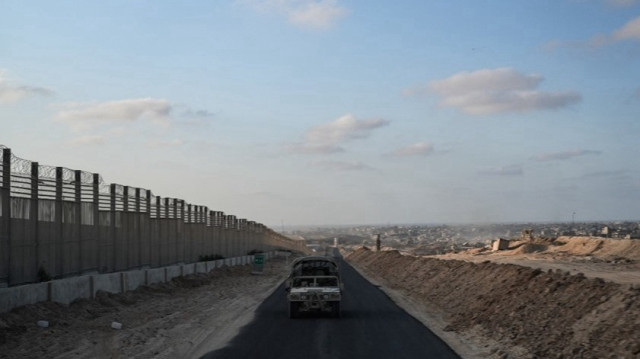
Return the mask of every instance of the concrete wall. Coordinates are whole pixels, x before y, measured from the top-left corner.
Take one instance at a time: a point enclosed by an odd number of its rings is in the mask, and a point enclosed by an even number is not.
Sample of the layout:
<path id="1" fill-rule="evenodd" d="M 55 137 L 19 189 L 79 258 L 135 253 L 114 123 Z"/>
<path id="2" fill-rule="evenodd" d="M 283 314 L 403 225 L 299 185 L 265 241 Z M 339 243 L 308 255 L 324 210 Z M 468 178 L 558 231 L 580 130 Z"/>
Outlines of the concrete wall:
<path id="1" fill-rule="evenodd" d="M 206 207 L 186 203 L 184 200 L 155 196 L 148 190 L 115 184 L 105 184 L 98 174 L 58 167 L 42 166 L 37 163 L 15 157 L 9 148 L 0 145 L 0 288 L 39 282 L 42 278 L 39 272 L 47 277 L 58 279 L 80 276 L 89 272 L 108 273 L 151 267 L 159 267 L 199 261 L 201 257 L 216 255 L 227 257 L 240 257 L 253 250 L 269 250 L 277 246 L 305 252 L 304 244 L 281 235 L 261 224 L 217 211 L 211 211 Z M 21 166 L 11 166 L 13 160 L 20 161 Z"/>
<path id="2" fill-rule="evenodd" d="M 199 262 L 195 263 L 195 269 L 196 273 L 204 273 L 208 272 L 209 264 L 211 262 Z"/>
<path id="3" fill-rule="evenodd" d="M 3 313 L 17 307 L 48 300 L 49 296 L 48 292 L 49 290 L 49 283 L 38 283 L 29 285 L 6 288 L 0 288 L 0 313 Z"/>
<path id="4" fill-rule="evenodd" d="M 14 308 L 44 301 L 52 301 L 64 304 L 69 304 L 78 299 L 85 298 L 94 298 L 98 291 L 113 293 L 119 293 L 125 291 L 131 291 L 143 285 L 170 281 L 174 278 L 184 275 L 209 272 L 224 266 L 251 264 L 253 256 L 243 256 L 206 262 L 200 262 L 156 268 L 144 269 L 112 273 L 85 275 L 39 283 L 10 287 L 0 288 L 0 313 L 7 312 Z M 267 258 L 273 257 L 271 253 L 266 253 Z"/>
<path id="5" fill-rule="evenodd" d="M 102 291 L 112 293 L 118 293 L 122 291 L 123 287 L 122 281 L 123 277 L 121 272 L 113 273 L 92 276 L 94 284 L 93 288 L 92 297 L 95 297 L 96 291 Z M 84 278 L 88 276 L 84 276 L 79 278 Z"/>
<path id="6" fill-rule="evenodd" d="M 161 267 L 163 268 L 155 268 L 146 270 L 147 280 L 146 284 L 149 285 L 155 283 L 164 282 L 166 281 L 165 276 L 165 268 Z"/>
<path id="7" fill-rule="evenodd" d="M 182 266 L 180 265 L 173 265 L 175 266 L 171 266 L 165 267 L 165 275 L 166 281 L 169 281 L 173 279 L 182 275 Z"/>
<path id="8" fill-rule="evenodd" d="M 126 290 L 129 291 L 134 290 L 139 287 L 146 284 L 146 270 L 135 270 L 126 272 L 125 273 L 126 278 L 125 282 L 126 286 Z"/>
<path id="9" fill-rule="evenodd" d="M 66 279 L 58 280 L 50 282 L 51 294 L 50 300 L 56 302 L 64 304 L 69 304 L 77 299 L 86 298 L 92 298 L 91 283 L 92 280 L 90 276 L 81 276 Z"/>
<path id="10" fill-rule="evenodd" d="M 183 276 L 190 275 L 195 273 L 195 263 L 191 264 L 185 265 L 182 266 L 182 274 Z"/>

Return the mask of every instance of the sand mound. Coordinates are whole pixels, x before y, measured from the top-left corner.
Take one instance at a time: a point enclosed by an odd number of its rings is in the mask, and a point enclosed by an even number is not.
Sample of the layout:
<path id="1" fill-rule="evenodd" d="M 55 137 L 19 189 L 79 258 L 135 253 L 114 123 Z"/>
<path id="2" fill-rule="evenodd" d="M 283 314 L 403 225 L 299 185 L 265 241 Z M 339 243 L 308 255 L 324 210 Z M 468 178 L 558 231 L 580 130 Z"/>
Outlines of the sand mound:
<path id="1" fill-rule="evenodd" d="M 528 243 L 524 243 L 514 248 L 512 253 L 517 254 L 526 254 L 530 253 L 543 252 L 547 250 L 548 246 L 540 244 Z"/>
<path id="2" fill-rule="evenodd" d="M 430 306 L 435 306 L 448 315 L 450 325 L 447 329 L 463 334 L 467 331 L 478 329 L 488 337 L 501 342 L 501 350 L 509 352 L 509 348 L 526 348 L 530 353 L 524 356 L 510 352 L 514 357 L 565 358 L 593 358 L 616 357 L 633 358 L 640 354 L 640 344 L 637 340 L 640 325 L 640 288 L 627 286 L 559 271 L 544 272 L 540 270 L 509 264 L 497 264 L 489 262 L 475 263 L 453 260 L 406 256 L 394 251 L 382 252 L 359 250 L 347 256 L 347 260 L 371 276 L 402 292 L 406 296 Z M 522 245 L 517 250 L 537 250 L 542 247 Z M 604 247 L 585 242 L 592 246 L 589 254 Z M 578 249 L 582 249 L 582 244 L 571 243 Z"/>
<path id="3" fill-rule="evenodd" d="M 553 243 L 555 244 L 548 248 L 549 252 L 561 252 L 573 255 L 588 256 L 594 256 L 608 259 L 615 258 L 624 258 L 632 260 L 640 260 L 640 240 L 624 239 L 611 239 L 596 237 L 558 237 Z"/>

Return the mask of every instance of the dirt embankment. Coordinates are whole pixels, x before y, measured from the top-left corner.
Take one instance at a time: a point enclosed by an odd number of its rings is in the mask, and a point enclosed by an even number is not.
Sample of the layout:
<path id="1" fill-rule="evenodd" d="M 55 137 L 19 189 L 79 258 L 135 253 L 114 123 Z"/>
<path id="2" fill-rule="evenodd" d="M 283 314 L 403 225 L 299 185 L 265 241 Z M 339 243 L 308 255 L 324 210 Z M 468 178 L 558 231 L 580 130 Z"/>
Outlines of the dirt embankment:
<path id="1" fill-rule="evenodd" d="M 220 348 L 238 332 L 239 328 L 250 321 L 256 308 L 287 275 L 287 266 L 284 258 L 274 258 L 266 262 L 264 275 L 251 275 L 252 266 L 224 267 L 205 274 L 200 274 L 177 278 L 170 282 L 157 284 L 120 294 L 99 292 L 95 300 L 79 300 L 68 306 L 50 302 L 46 302 L 25 306 L 0 315 L 0 358 L 154 358 L 198 358 L 210 351 Z M 39 320 L 49 321 L 49 327 L 43 328 L 36 325 Z M 112 322 L 122 323 L 122 328 L 118 331 L 111 327 Z"/>
<path id="2" fill-rule="evenodd" d="M 477 357 L 535 358 L 640 358 L 640 286 L 616 283 L 560 270 L 544 270 L 511 264 L 500 264 L 487 261 L 475 263 L 467 261 L 405 256 L 396 251 L 375 252 L 361 248 L 347 256 L 347 260 L 369 276 L 398 291 L 427 310 L 435 308 L 441 312 L 448 324 L 444 329 L 475 340 L 486 338 L 485 344 L 477 344 L 486 349 L 490 342 L 495 348 Z"/>
<path id="3" fill-rule="evenodd" d="M 431 256 L 440 259 L 457 259 L 479 263 L 488 260 L 495 263 L 508 263 L 537 268 L 547 271 L 550 269 L 566 271 L 572 274 L 582 274 L 590 278 L 599 278 L 621 284 L 640 284 L 640 240 L 618 239 L 608 239 L 596 237 L 560 237 L 555 239 L 547 239 L 539 238 L 523 241 L 509 241 L 507 250 L 493 251 L 485 248 Z"/>

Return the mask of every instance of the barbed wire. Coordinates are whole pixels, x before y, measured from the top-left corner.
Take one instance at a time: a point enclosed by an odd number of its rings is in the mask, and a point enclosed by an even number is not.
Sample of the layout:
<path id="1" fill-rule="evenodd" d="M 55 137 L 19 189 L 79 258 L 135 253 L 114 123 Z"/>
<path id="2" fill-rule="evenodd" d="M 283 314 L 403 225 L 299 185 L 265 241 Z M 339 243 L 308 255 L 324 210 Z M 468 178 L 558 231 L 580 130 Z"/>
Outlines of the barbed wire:
<path id="1" fill-rule="evenodd" d="M 11 156 L 11 173 L 18 174 L 32 175 L 31 174 L 31 166 L 32 162 L 28 160 L 23 159 L 16 156 L 12 153 Z"/>
<path id="2" fill-rule="evenodd" d="M 75 182 L 75 171 L 65 167 L 63 167 L 62 170 L 62 181 L 65 182 Z"/>
<path id="3" fill-rule="evenodd" d="M 82 171 L 81 174 L 81 183 L 86 184 L 93 184 L 93 173 Z"/>
<path id="4" fill-rule="evenodd" d="M 45 165 L 39 165 L 38 168 L 38 172 L 39 178 L 44 178 L 56 180 L 56 167 Z"/>
<path id="5" fill-rule="evenodd" d="M 186 214 L 188 203 L 180 199 L 163 197 L 158 206 L 157 199 L 161 197 L 150 192 L 147 202 L 147 189 L 129 187 L 127 195 L 129 199 L 136 198 L 136 189 L 140 190 L 140 207 L 149 211 L 155 211 L 156 216 L 164 216 L 168 208 L 168 215 L 177 218 Z M 192 208 L 192 218 L 205 217 L 207 221 L 211 220 L 211 225 L 225 227 L 223 228 L 243 229 L 254 227 L 258 230 L 265 230 L 265 226 L 256 222 L 240 219 L 232 215 L 226 215 L 220 211 L 209 211 L 207 207 L 194 206 Z M 23 192 L 30 191 L 30 183 L 26 182 L 32 175 L 32 165 L 36 162 L 21 158 L 10 152 L 10 170 L 11 176 L 22 180 L 10 182 L 14 190 Z M 57 166 L 38 164 L 38 187 L 44 191 L 44 195 L 51 195 L 51 191 L 57 180 Z M 111 184 L 105 182 L 103 177 L 98 173 L 99 208 L 106 208 L 107 199 L 111 194 Z M 66 167 L 62 167 L 62 181 L 67 191 L 70 184 L 75 183 L 77 171 Z M 80 184 L 94 184 L 94 172 L 80 171 Z M 124 194 L 124 185 L 113 184 L 117 201 L 122 201 Z M 0 158 L 4 157 L 5 151 L 10 151 L 10 147 L 0 144 Z M 4 175 L 5 171 L 0 171 L 0 179 Z"/>

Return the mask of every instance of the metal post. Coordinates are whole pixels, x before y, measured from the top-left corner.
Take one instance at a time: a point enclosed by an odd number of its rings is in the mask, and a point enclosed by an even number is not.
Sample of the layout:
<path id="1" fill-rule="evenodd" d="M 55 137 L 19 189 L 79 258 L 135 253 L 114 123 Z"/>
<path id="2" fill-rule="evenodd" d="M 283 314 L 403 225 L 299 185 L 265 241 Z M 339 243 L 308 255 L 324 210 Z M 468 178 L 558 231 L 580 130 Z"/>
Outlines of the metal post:
<path id="1" fill-rule="evenodd" d="M 39 164 L 36 162 L 31 162 L 31 185 L 30 183 L 31 190 L 30 217 L 30 222 L 32 226 L 32 230 L 34 235 L 35 259 L 35 273 L 39 273 L 38 272 L 40 265 L 40 251 L 39 244 L 38 221 L 38 204 L 39 188 L 38 184 L 39 170 Z"/>
<path id="2" fill-rule="evenodd" d="M 56 276 L 61 278 L 64 274 L 64 269 L 63 265 L 64 261 L 64 256 L 63 221 L 63 204 L 62 200 L 63 174 L 63 167 L 56 167 L 56 180 L 54 222 L 57 228 L 55 241 L 56 245 L 57 260 L 56 265 Z"/>
<path id="3" fill-rule="evenodd" d="M 151 244 L 152 232 L 151 207 L 153 206 L 152 201 L 152 195 L 150 190 L 146 190 L 146 204 L 147 204 L 145 216 L 144 217 L 146 221 L 145 232 L 145 239 L 142 245 L 145 255 L 143 258 L 143 266 L 147 266 L 151 265 L 151 250 L 152 242 Z"/>
<path id="4" fill-rule="evenodd" d="M 125 259 L 125 270 L 131 269 L 130 256 L 130 251 L 131 237 L 130 228 L 129 199 L 129 186 L 123 186 L 123 210 L 121 216 L 121 235 L 124 240 L 123 251 L 123 255 Z"/>
<path id="5" fill-rule="evenodd" d="M 100 178 L 99 174 L 93 174 L 93 189 L 92 187 L 93 197 L 92 201 L 93 203 L 93 209 L 92 213 L 93 217 L 93 228 L 92 233 L 95 243 L 91 251 L 92 255 L 93 264 L 91 267 L 92 271 L 96 269 L 96 266 L 100 271 L 100 249 L 101 245 L 100 238 L 101 238 L 100 233 L 99 197 L 99 190 Z"/>
<path id="6" fill-rule="evenodd" d="M 136 267 L 139 268 L 142 266 L 142 243 L 141 216 L 141 199 L 140 188 L 135 188 L 135 220 L 137 224 L 136 228 L 137 244 L 137 262 Z"/>
<path id="7" fill-rule="evenodd" d="M 111 272 L 117 271 L 117 251 L 118 247 L 116 239 L 116 185 L 112 183 L 110 186 L 110 235 L 113 247 L 112 252 L 112 267 L 110 271 Z"/>
<path id="8" fill-rule="evenodd" d="M 184 225 L 184 212 L 185 208 L 183 200 L 174 199 L 174 211 L 176 219 L 175 246 L 176 254 L 176 258 L 175 263 L 182 261 L 184 256 L 184 247 L 181 242 L 182 242 L 182 238 Z M 180 249 L 182 249 L 182 257 L 181 253 Z M 180 205 L 177 204 L 180 203 Z"/>
<path id="9" fill-rule="evenodd" d="M 81 194 L 82 182 L 82 170 L 75 170 L 74 176 L 75 178 L 75 193 L 74 210 L 75 208 L 74 216 L 74 220 L 76 229 L 76 233 L 78 242 L 78 267 L 76 272 L 79 276 L 81 274 L 84 267 L 83 264 L 83 242 L 81 225 L 82 215 L 82 204 L 81 206 L 82 198 Z"/>
<path id="10" fill-rule="evenodd" d="M 156 239 L 156 243 L 150 243 L 149 247 L 150 249 L 150 253 L 153 253 L 153 248 L 156 248 L 156 258 L 151 254 L 149 260 L 152 267 L 160 266 L 162 263 L 162 247 L 163 243 L 162 239 L 161 226 L 162 221 L 161 218 L 162 217 L 161 210 L 161 196 L 156 196 L 155 210 L 156 220 L 155 224 L 152 238 Z"/>
<path id="11" fill-rule="evenodd" d="M 10 198 L 11 176 L 11 150 L 8 148 L 2 148 L 2 185 L 0 188 L 1 207 L 2 215 L 0 225 L 0 288 L 9 284 L 11 275 L 10 270 L 10 267 L 11 258 L 9 253 L 11 246 L 11 202 Z"/>
<path id="12" fill-rule="evenodd" d="M 169 202 L 169 198 L 164 198 L 165 206 L 165 220 L 167 223 L 167 229 L 166 234 L 165 236 L 167 245 L 165 249 L 168 253 L 174 253 L 173 256 L 176 256 L 175 249 L 174 247 L 172 251 L 169 246 L 171 242 L 171 236 L 175 237 L 175 233 L 169 233 L 168 229 L 171 222 L 169 219 L 170 219 Z M 173 258 L 171 258 L 167 253 L 167 261 L 165 262 L 163 261 L 162 265 L 172 264 L 174 263 Z M 175 214 L 174 212 L 174 216 L 175 218 Z"/>

